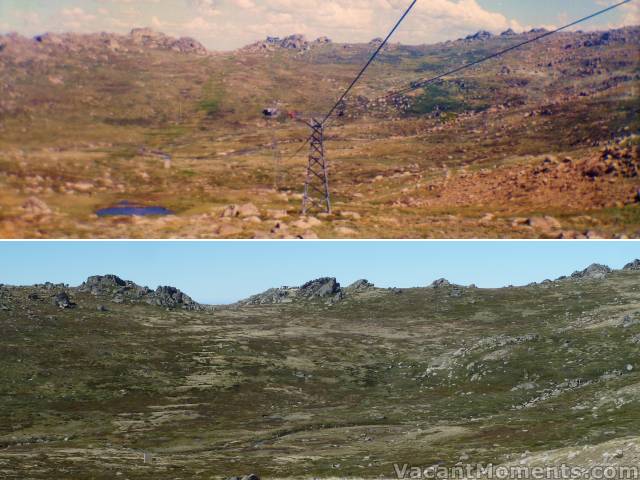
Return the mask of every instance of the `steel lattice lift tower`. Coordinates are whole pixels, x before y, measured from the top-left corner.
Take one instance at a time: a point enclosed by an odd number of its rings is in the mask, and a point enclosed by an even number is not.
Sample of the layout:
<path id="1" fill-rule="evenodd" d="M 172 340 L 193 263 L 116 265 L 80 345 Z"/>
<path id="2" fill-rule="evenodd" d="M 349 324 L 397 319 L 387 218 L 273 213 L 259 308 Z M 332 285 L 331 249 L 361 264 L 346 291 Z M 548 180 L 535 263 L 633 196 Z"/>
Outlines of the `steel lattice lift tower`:
<path id="1" fill-rule="evenodd" d="M 311 208 L 315 206 L 326 211 L 326 213 L 331 213 L 331 205 L 329 188 L 328 169 L 328 162 L 325 156 L 324 147 L 324 128 L 323 123 L 313 118 L 308 125 L 312 128 L 312 133 L 309 141 L 310 147 L 306 179 L 305 183 L 303 201 L 303 215 L 306 215 Z"/>

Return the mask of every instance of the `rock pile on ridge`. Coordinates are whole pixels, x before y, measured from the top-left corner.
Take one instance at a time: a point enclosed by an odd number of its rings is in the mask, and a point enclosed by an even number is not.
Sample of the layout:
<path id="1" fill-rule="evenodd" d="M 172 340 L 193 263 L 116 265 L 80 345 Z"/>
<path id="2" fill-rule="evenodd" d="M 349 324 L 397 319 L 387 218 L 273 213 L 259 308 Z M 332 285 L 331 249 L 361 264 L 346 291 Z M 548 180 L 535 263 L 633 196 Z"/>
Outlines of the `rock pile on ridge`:
<path id="1" fill-rule="evenodd" d="M 306 298 L 322 298 L 340 296 L 342 295 L 342 290 L 339 284 L 335 278 L 326 277 L 310 281 L 301 286 L 299 290 L 299 296 Z"/>
<path id="2" fill-rule="evenodd" d="M 165 50 L 188 54 L 207 55 L 208 51 L 201 43 L 190 37 L 175 38 L 148 28 L 136 28 L 131 31 L 129 35 L 122 35 L 104 32 L 88 34 L 68 33 L 46 33 L 29 38 L 16 34 L 0 35 L 0 51 L 26 59 L 34 54 L 52 54 L 62 52 L 69 54 L 82 51 L 122 53 L 145 50 Z"/>
<path id="3" fill-rule="evenodd" d="M 129 36 L 134 45 L 143 46 L 147 48 L 172 50 L 183 53 L 194 53 L 204 55 L 208 54 L 206 48 L 196 40 L 190 37 L 181 37 L 177 39 L 155 31 L 148 28 L 138 28 L 132 30 Z"/>
<path id="4" fill-rule="evenodd" d="M 320 37 L 313 41 L 307 40 L 305 36 L 301 34 L 293 34 L 283 38 L 277 37 L 267 37 L 266 39 L 247 46 L 242 49 L 245 51 L 251 51 L 255 52 L 276 50 L 277 49 L 283 49 L 301 51 L 306 51 L 317 46 L 331 44 L 332 42 L 327 36 Z"/>
<path id="5" fill-rule="evenodd" d="M 360 279 L 345 288 L 345 292 L 360 292 L 368 290 L 375 288 L 374 284 L 365 279 Z"/>
<path id="6" fill-rule="evenodd" d="M 640 259 L 637 259 L 632 262 L 624 266 L 623 270 L 630 271 L 640 271 Z"/>
<path id="7" fill-rule="evenodd" d="M 442 278 L 432 282 L 432 284 L 428 287 L 431 288 L 435 289 L 452 286 L 452 284 L 446 279 Z"/>
<path id="8" fill-rule="evenodd" d="M 597 264 L 592 264 L 584 270 L 574 272 L 571 276 L 572 279 L 601 279 L 605 278 L 608 274 L 612 273 L 612 269 L 605 265 Z"/>
<path id="9" fill-rule="evenodd" d="M 465 37 L 465 40 L 470 41 L 481 40 L 485 40 L 489 39 L 493 37 L 493 34 L 490 32 L 485 30 L 481 30 L 476 33 Z"/>
<path id="10" fill-rule="evenodd" d="M 344 298 L 344 291 L 335 278 L 327 277 L 310 281 L 299 287 L 283 287 L 270 289 L 260 294 L 252 296 L 238 303 L 240 305 L 266 305 L 273 304 L 290 303 L 297 300 L 325 300 L 329 303 L 333 303 Z"/>
<path id="11" fill-rule="evenodd" d="M 199 309 L 200 306 L 187 295 L 175 287 L 167 286 L 159 286 L 153 294 L 148 295 L 147 303 L 170 308 L 181 308 L 189 310 L 194 310 Z"/>
<path id="12" fill-rule="evenodd" d="M 188 310 L 198 310 L 203 307 L 194 301 L 188 296 L 175 287 L 165 286 L 160 286 L 154 291 L 146 287 L 138 285 L 131 281 L 124 280 L 115 275 L 106 275 L 102 276 L 91 276 L 77 289 L 81 292 L 87 292 L 97 296 L 110 296 L 115 303 L 135 302 L 137 301 L 173 309 L 180 308 Z"/>

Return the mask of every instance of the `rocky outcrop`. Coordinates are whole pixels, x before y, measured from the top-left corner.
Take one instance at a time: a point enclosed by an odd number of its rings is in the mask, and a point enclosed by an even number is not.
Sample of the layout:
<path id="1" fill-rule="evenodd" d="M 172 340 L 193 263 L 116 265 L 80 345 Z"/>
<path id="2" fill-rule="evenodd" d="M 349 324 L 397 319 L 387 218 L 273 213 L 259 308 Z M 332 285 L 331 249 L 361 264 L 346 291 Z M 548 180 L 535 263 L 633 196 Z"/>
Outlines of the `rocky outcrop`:
<path id="1" fill-rule="evenodd" d="M 93 276 L 88 278 L 77 290 L 81 292 L 88 292 L 95 296 L 103 296 L 110 297 L 114 303 L 128 303 L 143 302 L 151 305 L 155 305 L 173 309 L 181 308 L 188 310 L 198 310 L 204 308 L 178 289 L 174 287 L 166 286 L 159 287 L 154 291 L 147 287 L 141 286 L 131 281 L 124 280 L 115 275 L 105 275 L 103 276 Z"/>
<path id="2" fill-rule="evenodd" d="M 105 275 L 103 276 L 91 276 L 79 287 L 81 290 L 88 291 L 95 289 L 101 289 L 101 290 L 121 287 L 126 285 L 126 282 L 119 277 L 115 275 Z"/>
<path id="3" fill-rule="evenodd" d="M 173 51 L 186 54 L 208 55 L 208 51 L 201 43 L 190 37 L 175 38 L 148 28 L 136 28 L 127 35 L 121 35 L 107 32 L 87 34 L 65 33 L 47 33 L 35 36 L 31 39 L 15 34 L 0 36 L 0 42 L 3 46 L 2 50 L 13 51 L 26 59 L 30 55 L 26 52 L 52 54 L 63 52 L 67 54 L 85 51 L 96 53 L 125 53 L 144 49 Z"/>
<path id="4" fill-rule="evenodd" d="M 190 310 L 196 310 L 200 309 L 200 305 L 195 302 L 188 296 L 175 287 L 166 286 L 162 286 L 157 288 L 155 292 L 147 295 L 146 302 L 152 305 L 156 305 L 172 309 L 179 308 Z"/>
<path id="5" fill-rule="evenodd" d="M 625 44 L 629 40 L 626 29 L 620 29 L 603 32 L 596 32 L 589 34 L 588 38 L 583 43 L 583 47 L 591 47 L 606 46 L 615 43 Z"/>
<path id="6" fill-rule="evenodd" d="M 310 281 L 299 287 L 283 287 L 270 289 L 260 294 L 252 296 L 245 300 L 238 302 L 239 305 L 259 305 L 280 304 L 303 300 L 324 300 L 331 304 L 344 298 L 345 293 L 335 278 L 326 277 Z"/>
<path id="7" fill-rule="evenodd" d="M 129 36 L 131 42 L 135 45 L 153 49 L 164 49 L 171 50 L 183 53 L 193 53 L 203 55 L 207 54 L 206 48 L 196 40 L 190 37 L 182 37 L 178 39 L 168 36 L 163 33 L 152 30 L 148 28 L 137 28 L 132 30 Z"/>
<path id="8" fill-rule="evenodd" d="M 374 284 L 365 279 L 360 279 L 350 285 L 344 289 L 346 293 L 352 293 L 366 291 L 375 288 Z"/>
<path id="9" fill-rule="evenodd" d="M 287 303 L 292 302 L 296 296 L 297 289 L 284 286 L 280 288 L 272 288 L 260 294 L 252 296 L 247 299 L 238 303 L 245 305 L 263 305 Z"/>
<path id="10" fill-rule="evenodd" d="M 309 43 L 304 35 L 299 34 L 295 34 L 284 38 L 280 42 L 279 47 L 287 49 L 299 50 L 303 49 L 307 47 Z"/>
<path id="11" fill-rule="evenodd" d="M 301 286 L 299 290 L 299 296 L 306 298 L 322 298 L 340 296 L 342 295 L 342 290 L 339 284 L 335 278 L 326 277 L 310 281 Z"/>
<path id="12" fill-rule="evenodd" d="M 436 289 L 445 287 L 449 287 L 452 286 L 451 282 L 450 282 L 446 279 L 442 278 L 432 282 L 430 286 L 428 288 Z"/>
<path id="13" fill-rule="evenodd" d="M 485 30 L 481 30 L 476 33 L 465 37 L 465 40 L 472 41 L 483 40 L 487 40 L 494 37 L 492 33 Z"/>
<path id="14" fill-rule="evenodd" d="M 307 40 L 305 36 L 301 34 L 294 34 L 283 38 L 279 37 L 268 37 L 263 41 L 257 42 L 244 48 L 243 50 L 256 52 L 283 49 L 299 51 L 306 51 L 318 46 L 331 44 L 332 40 L 325 36 L 320 37 L 313 41 Z"/>
<path id="15" fill-rule="evenodd" d="M 607 266 L 599 264 L 592 264 L 584 270 L 574 272 L 571 276 L 572 279 L 604 279 L 608 274 L 612 273 L 612 269 Z"/>
<path id="16" fill-rule="evenodd" d="M 427 287 L 428 289 L 441 290 L 445 291 L 450 297 L 460 297 L 464 295 L 466 288 L 460 285 L 452 283 L 445 278 L 441 278 L 433 282 Z"/>
<path id="17" fill-rule="evenodd" d="M 102 276 L 93 276 L 88 278 L 78 289 L 82 292 L 87 292 L 97 296 L 117 295 L 119 294 L 131 298 L 139 299 L 150 293 L 150 289 L 146 287 L 142 287 L 131 281 L 126 281 L 115 275 L 106 275 Z"/>
<path id="18" fill-rule="evenodd" d="M 624 266 L 623 270 L 628 271 L 640 271 L 640 259 L 637 259 L 632 262 Z"/>

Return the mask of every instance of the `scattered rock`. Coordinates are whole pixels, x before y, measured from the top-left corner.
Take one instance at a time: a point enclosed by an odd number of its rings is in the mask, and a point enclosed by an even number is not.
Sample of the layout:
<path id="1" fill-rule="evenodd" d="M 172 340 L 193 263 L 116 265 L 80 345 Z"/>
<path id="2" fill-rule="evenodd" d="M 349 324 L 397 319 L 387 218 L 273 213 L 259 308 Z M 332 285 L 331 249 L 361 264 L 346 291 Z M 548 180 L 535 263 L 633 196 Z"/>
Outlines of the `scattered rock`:
<path id="1" fill-rule="evenodd" d="M 285 232 L 288 230 L 288 226 L 283 222 L 277 222 L 271 230 L 272 235 L 273 234 L 277 234 Z"/>
<path id="2" fill-rule="evenodd" d="M 600 156 L 586 162 L 582 168 L 584 175 L 590 178 L 595 178 L 605 176 L 617 176 L 625 178 L 637 178 L 640 174 L 640 145 L 632 145 L 626 140 L 620 139 L 612 144 L 605 147 L 601 150 Z"/>
<path id="3" fill-rule="evenodd" d="M 237 211 L 237 215 L 241 218 L 256 217 L 260 217 L 260 212 L 258 208 L 252 203 L 248 203 L 238 207 Z"/>
<path id="4" fill-rule="evenodd" d="M 47 204 L 42 200 L 35 197 L 30 197 L 22 204 L 22 209 L 31 214 L 36 215 L 43 215 L 50 214 L 51 210 Z"/>
<path id="5" fill-rule="evenodd" d="M 48 78 L 49 82 L 53 85 L 63 85 L 64 83 L 63 79 L 61 78 L 62 77 L 50 75 L 52 76 L 48 76 Z"/>
<path id="6" fill-rule="evenodd" d="M 352 236 L 357 234 L 357 232 L 353 229 L 346 227 L 337 227 L 335 230 L 336 234 L 340 236 Z"/>
<path id="7" fill-rule="evenodd" d="M 527 220 L 527 224 L 533 228 L 548 233 L 553 231 L 560 230 L 562 227 L 561 223 L 553 217 L 549 216 L 542 217 L 534 217 Z"/>
<path id="8" fill-rule="evenodd" d="M 267 216 L 272 219 L 276 220 L 280 220 L 284 218 L 288 217 L 288 212 L 285 210 L 268 210 L 267 212 Z"/>
<path id="9" fill-rule="evenodd" d="M 297 237 L 300 239 L 305 240 L 315 240 L 319 238 L 317 234 L 313 231 L 311 230 L 307 230 Z"/>
<path id="10" fill-rule="evenodd" d="M 52 298 L 52 303 L 56 306 L 62 309 L 66 309 L 73 308 L 75 305 L 70 299 L 69 295 L 65 292 L 60 292 Z"/>
<path id="11" fill-rule="evenodd" d="M 233 204 L 225 207 L 221 214 L 221 218 L 238 218 L 258 217 L 260 216 L 260 212 L 256 206 L 252 203 L 248 203 L 240 206 Z"/>
<path id="12" fill-rule="evenodd" d="M 355 220 L 359 220 L 361 219 L 361 215 L 359 213 L 350 211 L 344 211 L 346 212 L 342 212 L 341 215 L 342 217 L 349 218 Z"/>
<path id="13" fill-rule="evenodd" d="M 250 475 L 228 477 L 226 480 L 260 480 L 260 477 L 254 474 L 248 474 Z"/>
<path id="14" fill-rule="evenodd" d="M 313 227 L 322 225 L 322 221 L 314 217 L 304 217 L 290 224 L 294 227 L 301 229 L 308 229 Z"/>
<path id="15" fill-rule="evenodd" d="M 525 390 L 535 390 L 538 386 L 536 383 L 532 382 L 524 382 L 512 388 L 511 391 Z"/>
<path id="16" fill-rule="evenodd" d="M 221 218 L 234 218 L 238 216 L 239 216 L 239 207 L 236 205 L 230 205 L 226 207 L 225 207 L 222 212 L 221 214 Z"/>

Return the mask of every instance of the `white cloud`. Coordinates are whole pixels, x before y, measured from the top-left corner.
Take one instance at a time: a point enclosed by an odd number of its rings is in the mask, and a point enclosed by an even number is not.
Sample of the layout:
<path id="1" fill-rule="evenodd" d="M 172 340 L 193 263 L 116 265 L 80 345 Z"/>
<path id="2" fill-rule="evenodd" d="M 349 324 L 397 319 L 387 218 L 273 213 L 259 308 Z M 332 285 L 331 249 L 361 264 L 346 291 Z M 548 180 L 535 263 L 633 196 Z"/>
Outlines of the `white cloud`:
<path id="1" fill-rule="evenodd" d="M 256 41 L 269 35 L 283 36 L 295 33 L 305 34 L 310 39 L 325 35 L 337 42 L 364 42 L 386 34 L 409 4 L 409 0 L 95 0 L 97 5 L 90 9 L 88 0 L 76 0 L 75 4 L 48 17 L 36 7 L 26 7 L 19 10 L 22 16 L 17 21 L 9 22 L 11 28 L 36 33 L 49 30 L 86 32 L 103 30 L 127 33 L 131 28 L 148 26 L 174 36 L 193 36 L 212 49 L 233 49 Z M 486 9 L 476 0 L 419 0 L 412 12 L 391 40 L 408 44 L 429 43 L 462 37 L 482 29 L 497 33 L 510 28 L 518 31 L 527 30 L 537 25 L 524 25 L 500 12 Z M 616 26 L 640 23 L 640 7 L 638 2 L 632 2 L 619 10 L 623 15 L 614 15 Z M 615 0 L 595 0 L 603 5 L 610 5 Z M 603 22 L 586 26 L 595 28 L 608 26 Z M 562 22 L 562 17 L 558 16 L 547 23 Z"/>
<path id="2" fill-rule="evenodd" d="M 85 12 L 81 7 L 73 7 L 71 8 L 64 8 L 61 12 L 64 19 L 64 25 L 75 30 L 84 30 L 88 31 L 91 30 L 89 24 L 97 18 L 96 15 Z"/>
<path id="3" fill-rule="evenodd" d="M 156 29 L 160 30 L 161 29 L 168 24 L 165 22 L 161 21 L 158 17 L 154 15 L 151 19 L 151 26 Z"/>
<path id="4" fill-rule="evenodd" d="M 210 23 L 202 17 L 196 17 L 182 25 L 188 32 L 195 31 L 206 31 L 212 29 L 212 24 Z"/>
<path id="5" fill-rule="evenodd" d="M 627 4 L 622 7 L 623 13 L 623 18 L 621 22 L 620 21 L 620 26 L 625 26 L 640 25 L 640 4 L 637 2 Z"/>
<path id="6" fill-rule="evenodd" d="M 622 13 L 621 18 L 618 22 L 607 22 L 607 28 L 619 28 L 625 26 L 629 26 L 640 25 L 640 4 L 636 1 L 624 5 L 619 8 Z M 596 0 L 597 4 L 603 7 L 607 7 L 612 5 L 611 0 Z"/>
<path id="7" fill-rule="evenodd" d="M 30 11 L 18 11 L 14 13 L 14 16 L 20 24 L 23 29 L 29 31 L 33 31 L 33 29 L 39 28 L 42 23 L 42 18 L 38 12 Z"/>
<path id="8" fill-rule="evenodd" d="M 208 16 L 216 16 L 220 14 L 220 12 L 217 8 L 217 0 L 190 0 L 191 5 L 196 9 L 196 11 L 203 15 Z"/>
<path id="9" fill-rule="evenodd" d="M 249 10 L 253 9 L 257 9 L 258 7 L 254 1 L 252 0 L 233 0 L 234 2 L 239 8 Z"/>

